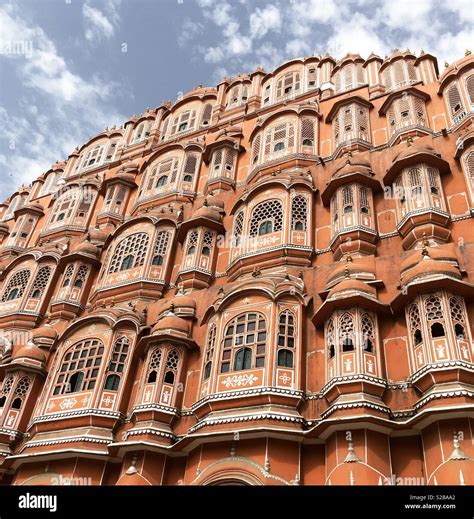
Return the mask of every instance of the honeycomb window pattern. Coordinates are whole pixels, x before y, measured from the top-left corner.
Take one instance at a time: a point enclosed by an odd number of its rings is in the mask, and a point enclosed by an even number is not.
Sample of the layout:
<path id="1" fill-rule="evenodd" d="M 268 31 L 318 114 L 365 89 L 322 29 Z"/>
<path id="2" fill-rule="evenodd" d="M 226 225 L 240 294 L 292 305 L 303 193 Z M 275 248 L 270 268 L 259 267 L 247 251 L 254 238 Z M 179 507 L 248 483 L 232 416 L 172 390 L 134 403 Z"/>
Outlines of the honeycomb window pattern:
<path id="1" fill-rule="evenodd" d="M 125 269 L 123 268 L 124 260 L 131 258 L 128 264 L 131 265 L 127 268 L 135 268 L 143 265 L 146 257 L 149 239 L 148 233 L 135 233 L 121 240 L 116 247 L 115 252 L 111 260 L 108 274 L 115 273 Z"/>

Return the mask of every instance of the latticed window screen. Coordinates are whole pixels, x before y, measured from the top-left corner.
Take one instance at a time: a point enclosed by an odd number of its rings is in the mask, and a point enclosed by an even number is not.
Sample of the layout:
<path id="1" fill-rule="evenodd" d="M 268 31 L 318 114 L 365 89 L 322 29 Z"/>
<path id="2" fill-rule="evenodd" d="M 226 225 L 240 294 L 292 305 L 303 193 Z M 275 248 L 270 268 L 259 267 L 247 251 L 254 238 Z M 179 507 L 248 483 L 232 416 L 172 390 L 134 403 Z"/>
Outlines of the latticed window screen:
<path id="1" fill-rule="evenodd" d="M 463 302 L 461 298 L 456 296 L 452 296 L 449 300 L 451 319 L 455 322 L 465 323 L 464 308 Z"/>
<path id="2" fill-rule="evenodd" d="M 121 375 L 124 370 L 130 346 L 130 340 L 124 336 L 116 339 L 113 349 L 110 361 L 107 370 L 107 374 L 105 384 L 105 389 L 113 390 L 117 390 L 119 386 Z"/>
<path id="3" fill-rule="evenodd" d="M 334 322 L 333 318 L 330 318 L 327 325 L 326 332 L 326 342 L 327 342 L 329 358 L 333 358 L 335 355 L 335 331 Z"/>
<path id="4" fill-rule="evenodd" d="M 265 319 L 261 314 L 255 313 L 247 313 L 233 319 L 226 329 L 224 338 L 221 363 L 221 373 L 226 373 L 230 371 L 238 371 L 255 367 L 264 367 L 267 335 Z"/>
<path id="5" fill-rule="evenodd" d="M 110 162 L 114 159 L 116 150 L 119 142 L 118 138 L 114 140 L 110 141 L 107 147 L 107 151 L 105 154 L 104 162 Z"/>
<path id="6" fill-rule="evenodd" d="M 440 192 L 439 171 L 435 168 L 430 168 L 430 167 L 427 169 L 428 173 L 428 183 L 432 194 L 439 194 Z"/>
<path id="7" fill-rule="evenodd" d="M 276 97 L 275 101 L 277 101 L 281 98 L 293 94 L 299 93 L 301 85 L 300 76 L 300 72 L 289 72 L 282 77 L 277 80 L 276 93 Z"/>
<path id="8" fill-rule="evenodd" d="M 152 265 L 162 265 L 166 256 L 170 239 L 171 234 L 167 231 L 158 231 L 153 254 Z"/>
<path id="9" fill-rule="evenodd" d="M 55 395 L 94 389 L 99 374 L 102 357 L 104 350 L 104 346 L 102 342 L 96 339 L 87 339 L 78 343 L 67 351 L 62 362 L 53 393 Z"/>
<path id="10" fill-rule="evenodd" d="M 474 105 L 474 74 L 466 78 L 465 83 L 466 89 L 468 96 L 471 105 Z"/>
<path id="11" fill-rule="evenodd" d="M 252 164 L 255 164 L 259 162 L 260 155 L 261 139 L 261 134 L 258 134 L 255 138 L 252 144 Z"/>
<path id="12" fill-rule="evenodd" d="M 111 261 L 108 273 L 114 273 L 131 268 L 135 268 L 144 264 L 147 252 L 149 237 L 147 233 L 135 233 L 125 238 L 118 243 Z"/>
<path id="13" fill-rule="evenodd" d="M 51 267 L 47 266 L 42 266 L 39 270 L 33 283 L 30 292 L 30 297 L 38 299 L 42 296 L 48 284 L 52 271 Z"/>
<path id="14" fill-rule="evenodd" d="M 62 287 L 66 287 L 70 285 L 72 276 L 74 272 L 74 267 L 76 266 L 72 263 L 70 263 L 67 267 L 63 277 L 63 280 Z"/>
<path id="15" fill-rule="evenodd" d="M 359 189 L 359 196 L 360 210 L 365 213 L 367 213 L 370 211 L 369 198 L 369 190 L 365 187 L 361 186 Z"/>
<path id="16" fill-rule="evenodd" d="M 0 409 L 2 409 L 5 405 L 6 400 L 12 389 L 14 381 L 15 376 L 11 374 L 6 376 L 3 382 L 2 386 L 0 390 Z"/>
<path id="17" fill-rule="evenodd" d="M 370 142 L 368 108 L 357 103 L 352 103 L 339 108 L 336 116 L 333 121 L 333 135 L 336 146 L 349 140 L 356 139 L 361 139 Z"/>
<path id="18" fill-rule="evenodd" d="M 226 147 L 217 149 L 213 154 L 212 164 L 210 170 L 210 178 L 222 176 L 231 177 L 234 167 L 235 160 L 236 154 L 236 150 Z"/>
<path id="19" fill-rule="evenodd" d="M 204 374 L 203 379 L 207 380 L 210 376 L 212 368 L 212 362 L 214 357 L 214 353 L 216 344 L 216 337 L 217 329 L 214 323 L 210 328 L 208 334 L 204 362 Z"/>
<path id="20" fill-rule="evenodd" d="M 295 146 L 294 127 L 293 123 L 286 122 L 273 126 L 267 130 L 265 140 L 265 157 L 271 156 L 273 154 L 285 150 L 290 150 Z"/>
<path id="21" fill-rule="evenodd" d="M 198 231 L 196 230 L 192 230 L 188 235 L 188 240 L 187 245 L 186 252 L 188 255 L 193 254 L 196 252 L 196 246 L 198 241 L 199 235 Z"/>
<path id="22" fill-rule="evenodd" d="M 149 192 L 157 188 L 161 188 L 168 184 L 173 184 L 176 182 L 179 165 L 179 157 L 173 157 L 165 159 L 152 168 L 150 173 L 140 192 L 140 196 L 145 196 Z"/>
<path id="23" fill-rule="evenodd" d="M 204 126 L 209 125 L 211 120 L 212 112 L 212 105 L 208 103 L 204 107 L 202 113 L 201 125 Z"/>
<path id="24" fill-rule="evenodd" d="M 22 398 L 26 397 L 28 391 L 31 384 L 31 380 L 29 376 L 24 376 L 22 377 L 21 377 L 17 384 L 15 388 L 15 395 Z"/>
<path id="25" fill-rule="evenodd" d="M 173 349 L 168 352 L 166 360 L 164 376 L 164 383 L 174 384 L 178 371 L 179 362 L 180 358 L 180 355 L 177 349 Z"/>
<path id="26" fill-rule="evenodd" d="M 196 121 L 196 110 L 188 110 L 179 114 L 174 117 L 173 122 L 171 129 L 171 135 L 182 132 L 187 131 L 194 130 Z"/>
<path id="27" fill-rule="evenodd" d="M 269 232 L 276 232 L 282 230 L 283 222 L 283 216 L 282 203 L 278 200 L 274 199 L 261 203 L 254 209 L 250 223 L 250 237 L 254 237 L 262 233 L 261 230 L 263 224 L 268 222 L 265 234 Z"/>
<path id="28" fill-rule="evenodd" d="M 340 71 L 336 72 L 334 79 L 336 92 L 340 92 L 351 89 L 364 84 L 364 72 L 361 63 L 353 63 L 345 65 Z"/>
<path id="29" fill-rule="evenodd" d="M 470 182 L 471 186 L 474 190 L 474 150 L 472 150 L 466 155 L 465 156 L 463 160 L 466 173 Z M 474 191 L 473 192 L 473 197 L 474 195 Z"/>
<path id="30" fill-rule="evenodd" d="M 354 323 L 353 316 L 346 312 L 340 316 L 339 321 L 339 334 L 341 339 L 342 347 L 342 351 L 348 351 L 353 350 L 354 346 Z"/>
<path id="31" fill-rule="evenodd" d="M 291 230 L 305 231 L 307 230 L 308 206 L 307 199 L 302 195 L 297 195 L 292 198 L 291 213 Z"/>
<path id="32" fill-rule="evenodd" d="M 417 96 L 409 95 L 405 95 L 394 100 L 392 104 L 391 109 L 387 112 L 389 121 L 389 128 L 392 134 L 397 129 L 413 125 L 417 125 L 426 126 L 426 119 L 425 104 L 423 100 Z"/>
<path id="33" fill-rule="evenodd" d="M 418 333 L 421 334 L 421 319 L 418 304 L 414 303 L 409 306 L 408 310 L 408 314 L 410 330 L 412 337 L 416 337 Z M 417 342 L 415 339 L 415 345 Z"/>
<path id="34" fill-rule="evenodd" d="M 414 63 L 414 60 L 399 60 L 383 69 L 382 80 L 387 90 L 390 90 L 414 83 L 418 80 Z"/>
<path id="35" fill-rule="evenodd" d="M 364 350 L 370 352 L 374 352 L 375 335 L 375 331 L 374 324 L 372 317 L 366 313 L 361 316 L 361 327 L 363 346 Z"/>
<path id="36" fill-rule="evenodd" d="M 202 246 L 201 250 L 202 254 L 209 256 L 212 249 L 214 233 L 210 231 L 205 231 L 202 242 Z"/>
<path id="37" fill-rule="evenodd" d="M 441 300 L 438 296 L 433 295 L 428 297 L 425 301 L 425 305 L 426 317 L 428 321 L 444 319 Z"/>
<path id="38" fill-rule="evenodd" d="M 160 368 L 162 357 L 162 352 L 161 348 L 156 348 L 151 354 L 148 366 L 147 375 L 147 382 L 150 383 L 156 382 L 158 378 L 158 373 Z"/>
<path id="39" fill-rule="evenodd" d="M 314 67 L 312 67 L 308 69 L 307 79 L 308 83 L 308 88 L 315 88 L 317 85 L 317 69 Z"/>
<path id="40" fill-rule="evenodd" d="M 74 282 L 74 287 L 78 288 L 82 288 L 83 287 L 89 271 L 89 267 L 87 265 L 81 264 L 78 269 Z"/>
<path id="41" fill-rule="evenodd" d="M 40 192 L 40 196 L 42 196 L 51 193 L 55 188 L 57 184 L 58 177 L 58 173 L 50 173 L 47 177 L 45 182 L 42 187 Z"/>
<path id="42" fill-rule="evenodd" d="M 198 164 L 199 158 L 199 154 L 194 152 L 188 152 L 186 154 L 184 166 L 183 171 L 183 182 L 193 182 L 196 171 Z"/>
<path id="43" fill-rule="evenodd" d="M 351 213 L 353 210 L 353 204 L 354 200 L 353 195 L 353 186 L 351 185 L 352 186 L 347 186 L 343 188 L 342 192 L 342 196 L 343 212 L 346 213 Z"/>
<path id="44" fill-rule="evenodd" d="M 315 120 L 308 118 L 303 118 L 301 122 L 301 145 L 305 147 L 311 147 L 315 148 Z M 314 154 L 314 149 L 313 152 Z"/>
<path id="45" fill-rule="evenodd" d="M 233 240 L 234 244 L 236 247 L 240 245 L 242 237 L 244 220 L 244 212 L 242 209 L 237 215 L 235 219 L 234 228 L 234 236 Z"/>
<path id="46" fill-rule="evenodd" d="M 8 283 L 2 295 L 2 302 L 21 298 L 28 284 L 29 279 L 31 275 L 31 271 L 28 269 L 23 269 L 13 274 Z"/>
<path id="47" fill-rule="evenodd" d="M 463 105 L 460 93 L 457 85 L 455 82 L 447 91 L 446 96 L 452 117 L 458 115 L 463 109 Z"/>
<path id="48" fill-rule="evenodd" d="M 294 357 L 293 350 L 295 346 L 295 319 L 292 313 L 288 309 L 280 314 L 278 332 L 278 341 L 277 366 L 284 367 L 293 368 L 293 361 Z"/>

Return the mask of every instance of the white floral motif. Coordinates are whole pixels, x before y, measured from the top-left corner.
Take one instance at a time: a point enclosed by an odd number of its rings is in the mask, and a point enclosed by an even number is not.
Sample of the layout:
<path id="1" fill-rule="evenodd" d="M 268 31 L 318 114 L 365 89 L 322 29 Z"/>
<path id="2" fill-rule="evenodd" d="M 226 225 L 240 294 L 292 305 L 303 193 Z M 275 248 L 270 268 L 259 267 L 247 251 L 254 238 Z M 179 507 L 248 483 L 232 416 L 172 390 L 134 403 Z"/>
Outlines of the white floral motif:
<path id="1" fill-rule="evenodd" d="M 255 375 L 251 374 L 246 374 L 242 375 L 237 375 L 229 376 L 222 382 L 227 388 L 232 387 L 239 387 L 248 385 L 252 385 L 259 379 Z"/>
<path id="2" fill-rule="evenodd" d="M 279 380 L 281 380 L 283 384 L 287 384 L 291 379 L 291 377 L 286 373 L 282 373 L 284 374 L 280 375 Z"/>
<path id="3" fill-rule="evenodd" d="M 73 407 L 77 402 L 78 401 L 74 398 L 65 398 L 60 404 L 60 408 L 63 409 L 69 409 Z"/>

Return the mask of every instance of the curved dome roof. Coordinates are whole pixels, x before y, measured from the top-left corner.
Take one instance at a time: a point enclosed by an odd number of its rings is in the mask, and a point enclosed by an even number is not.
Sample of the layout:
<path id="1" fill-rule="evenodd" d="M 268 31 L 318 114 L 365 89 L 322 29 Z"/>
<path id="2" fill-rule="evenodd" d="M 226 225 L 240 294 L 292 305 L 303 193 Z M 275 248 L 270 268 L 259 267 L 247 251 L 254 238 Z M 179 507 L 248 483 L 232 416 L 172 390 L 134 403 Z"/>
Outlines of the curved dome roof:
<path id="1" fill-rule="evenodd" d="M 457 264 L 458 262 L 456 255 L 453 251 L 448 250 L 445 248 L 429 248 L 429 257 L 434 260 L 441 261 L 447 261 L 452 262 Z M 422 250 L 417 250 L 411 254 L 406 258 L 402 261 L 400 269 L 402 273 L 417 265 L 421 261 L 425 258 Z"/>
<path id="2" fill-rule="evenodd" d="M 341 293 L 348 292 L 361 292 L 369 295 L 376 298 L 376 289 L 373 287 L 368 285 L 364 282 L 356 279 L 348 278 L 340 282 L 335 287 L 331 289 L 327 297 L 330 298 Z"/>
<path id="3" fill-rule="evenodd" d="M 392 163 L 394 163 L 412 156 L 419 154 L 427 154 L 432 155 L 438 159 L 439 156 L 433 147 L 427 144 L 420 144 L 416 143 L 418 144 L 413 144 L 409 146 L 404 147 L 401 151 L 399 151 L 395 154 L 393 158 Z"/>
<path id="4" fill-rule="evenodd" d="M 58 332 L 51 325 L 45 324 L 46 325 L 40 327 L 33 330 L 32 333 L 33 338 L 43 338 L 56 339 L 58 335 Z"/>
<path id="5" fill-rule="evenodd" d="M 372 266 L 367 265 L 356 261 L 349 261 L 347 262 L 342 262 L 332 271 L 328 277 L 327 284 L 330 285 L 338 278 L 346 274 L 350 276 L 355 277 L 361 273 L 367 273 L 375 276 L 375 272 Z"/>
<path id="6" fill-rule="evenodd" d="M 21 358 L 29 359 L 38 361 L 44 363 L 46 362 L 46 355 L 41 349 L 34 345 L 27 345 L 23 346 L 13 354 L 13 359 L 17 360 Z"/>
<path id="7" fill-rule="evenodd" d="M 161 331 L 168 330 L 170 329 L 179 332 L 187 334 L 189 333 L 189 326 L 187 322 L 183 319 L 170 312 L 164 317 L 157 322 L 152 329 L 152 334 L 156 334 Z"/>
<path id="8" fill-rule="evenodd" d="M 461 273 L 457 267 L 445 261 L 443 261 L 432 259 L 429 256 L 425 256 L 417 265 L 406 272 L 402 273 L 401 278 L 402 283 L 405 284 L 411 283 L 417 279 L 438 274 L 445 275 L 459 279 L 461 279 Z"/>

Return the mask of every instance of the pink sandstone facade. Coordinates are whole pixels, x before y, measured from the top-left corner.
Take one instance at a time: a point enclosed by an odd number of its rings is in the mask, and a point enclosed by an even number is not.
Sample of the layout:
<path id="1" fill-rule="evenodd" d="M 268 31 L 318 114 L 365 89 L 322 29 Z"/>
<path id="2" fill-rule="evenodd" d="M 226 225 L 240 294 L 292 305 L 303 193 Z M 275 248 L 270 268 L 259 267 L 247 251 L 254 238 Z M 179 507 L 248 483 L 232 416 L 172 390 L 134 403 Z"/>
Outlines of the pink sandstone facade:
<path id="1" fill-rule="evenodd" d="M 224 80 L 215 87 L 194 89 L 173 104 L 165 103 L 99 134 L 0 205 L 0 481 L 7 485 L 39 484 L 164 485 L 250 484 L 255 485 L 474 484 L 474 374 L 472 330 L 474 319 L 474 60 L 470 52 L 439 73 L 435 56 L 396 51 L 389 57 L 349 55 L 337 62 L 329 55 L 291 60 L 269 73 L 260 70 Z"/>

